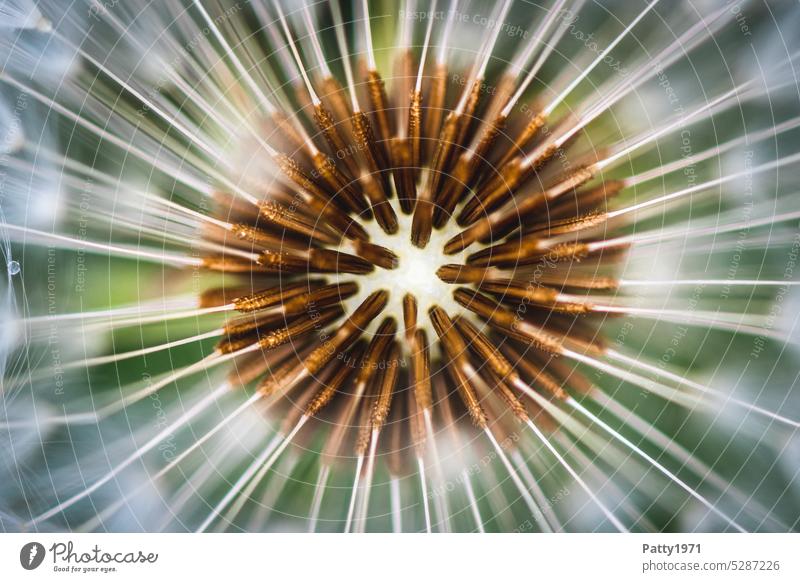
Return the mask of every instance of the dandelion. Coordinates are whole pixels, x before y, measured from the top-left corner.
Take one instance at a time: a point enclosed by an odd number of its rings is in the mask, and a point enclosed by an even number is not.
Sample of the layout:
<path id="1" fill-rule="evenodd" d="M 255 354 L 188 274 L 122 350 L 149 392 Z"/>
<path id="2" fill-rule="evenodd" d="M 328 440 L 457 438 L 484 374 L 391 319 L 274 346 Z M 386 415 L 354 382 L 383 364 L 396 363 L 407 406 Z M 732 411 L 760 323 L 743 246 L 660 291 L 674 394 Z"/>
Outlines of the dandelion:
<path id="1" fill-rule="evenodd" d="M 796 202 L 798 101 L 792 29 L 798 7 L 745 2 L 693 3 L 483 2 L 202 1 L 37 3 L 1 1 L 0 203 L 5 259 L 2 522 L 5 529 L 231 531 L 788 531 L 798 527 L 796 464 L 800 407 L 792 379 L 797 366 L 794 310 L 800 215 Z"/>

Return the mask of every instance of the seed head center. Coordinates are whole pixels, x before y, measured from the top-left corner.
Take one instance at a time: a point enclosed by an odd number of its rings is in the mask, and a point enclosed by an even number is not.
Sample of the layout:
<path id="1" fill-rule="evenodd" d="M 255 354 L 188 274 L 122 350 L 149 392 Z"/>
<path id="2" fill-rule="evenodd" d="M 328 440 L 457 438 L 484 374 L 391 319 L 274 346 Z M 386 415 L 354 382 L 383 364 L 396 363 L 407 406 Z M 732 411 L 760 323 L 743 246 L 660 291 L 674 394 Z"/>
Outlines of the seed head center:
<path id="1" fill-rule="evenodd" d="M 462 312 L 462 307 L 452 298 L 455 286 L 442 281 L 436 273 L 441 266 L 463 260 L 460 255 L 445 255 L 443 251 L 445 243 L 458 231 L 452 220 L 450 227 L 432 231 L 429 243 L 422 249 L 411 243 L 411 227 L 412 217 L 398 212 L 398 232 L 392 235 L 385 233 L 374 220 L 362 223 L 370 237 L 370 241 L 394 252 L 398 258 L 397 269 L 376 268 L 372 273 L 355 277 L 348 275 L 348 280 L 356 280 L 360 291 L 345 304 L 348 311 L 359 305 L 373 291 L 384 290 L 389 292 L 389 302 L 385 311 L 386 315 L 393 316 L 400 325 L 403 321 L 403 297 L 409 293 L 416 298 L 418 306 L 418 325 L 431 334 L 436 334 L 428 317 L 429 308 L 436 304 L 454 315 Z"/>

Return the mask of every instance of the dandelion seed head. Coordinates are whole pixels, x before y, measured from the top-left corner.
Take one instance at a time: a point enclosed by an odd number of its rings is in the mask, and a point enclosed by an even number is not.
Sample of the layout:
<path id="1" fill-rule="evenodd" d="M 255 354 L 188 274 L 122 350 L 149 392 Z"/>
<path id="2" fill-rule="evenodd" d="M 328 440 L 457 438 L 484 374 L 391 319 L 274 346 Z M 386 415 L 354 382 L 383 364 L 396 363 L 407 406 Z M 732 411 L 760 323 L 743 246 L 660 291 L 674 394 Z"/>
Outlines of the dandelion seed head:
<path id="1" fill-rule="evenodd" d="M 774 449 L 799 426 L 792 389 L 752 383 L 797 333 L 786 312 L 794 302 L 797 207 L 790 194 L 797 177 L 795 51 L 756 31 L 774 16 L 766 5 L 740 12 L 716 2 L 665 8 L 657 0 L 638 4 L 437 2 L 429 10 L 416 2 L 252 2 L 78 3 L 64 14 L 57 3 L 0 0 L 0 87 L 0 196 L 9 292 L 4 310 L 20 315 L 2 329 L 10 358 L 3 387 L 10 508 L 18 527 L 59 529 L 510 531 L 713 529 L 796 530 L 798 509 L 778 493 L 794 476 L 769 472 L 769 492 L 756 499 L 758 460 L 751 454 L 762 440 Z M 697 452 L 708 447 L 702 427 L 729 441 L 741 468 L 735 474 Z"/>

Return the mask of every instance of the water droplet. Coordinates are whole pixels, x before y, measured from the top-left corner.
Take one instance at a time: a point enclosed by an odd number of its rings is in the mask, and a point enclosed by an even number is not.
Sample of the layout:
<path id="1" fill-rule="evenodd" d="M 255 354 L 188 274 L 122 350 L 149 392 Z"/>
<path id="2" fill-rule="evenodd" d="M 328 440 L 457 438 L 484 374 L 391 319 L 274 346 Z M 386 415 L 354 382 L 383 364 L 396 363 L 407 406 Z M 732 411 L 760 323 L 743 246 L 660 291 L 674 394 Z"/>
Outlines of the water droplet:
<path id="1" fill-rule="evenodd" d="M 10 260 L 7 265 L 8 273 L 12 276 L 17 275 L 20 271 L 21 270 L 19 262 L 15 260 Z"/>

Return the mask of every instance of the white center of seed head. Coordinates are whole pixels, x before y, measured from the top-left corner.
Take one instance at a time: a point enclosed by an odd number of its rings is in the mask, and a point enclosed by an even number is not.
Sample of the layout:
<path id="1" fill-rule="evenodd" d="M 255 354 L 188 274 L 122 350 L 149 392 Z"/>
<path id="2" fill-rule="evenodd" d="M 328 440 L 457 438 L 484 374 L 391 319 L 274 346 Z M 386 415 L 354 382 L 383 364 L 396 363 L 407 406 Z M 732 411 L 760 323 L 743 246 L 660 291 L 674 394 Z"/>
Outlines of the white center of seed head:
<path id="1" fill-rule="evenodd" d="M 339 280 L 355 280 L 359 287 L 358 293 L 345 302 L 346 312 L 351 313 L 370 294 L 379 290 L 389 291 L 388 304 L 382 315 L 375 319 L 367 330 L 372 331 L 388 316 L 394 317 L 400 329 L 403 328 L 403 298 L 408 292 L 416 298 L 418 306 L 418 326 L 426 330 L 429 342 L 437 337 L 429 318 L 428 311 L 434 305 L 441 306 L 452 318 L 464 310 L 453 298 L 453 293 L 457 286 L 443 282 L 435 273 L 444 264 L 464 264 L 464 253 L 446 256 L 443 251 L 445 243 L 460 231 L 452 220 L 441 230 L 433 230 L 430 240 L 424 249 L 414 246 L 410 239 L 412 217 L 397 211 L 398 231 L 395 235 L 386 234 L 374 220 L 361 223 L 370 236 L 370 242 L 387 248 L 398 256 L 398 268 L 389 270 L 378 267 L 368 275 L 340 275 Z M 354 253 L 344 245 L 342 251 Z"/>

